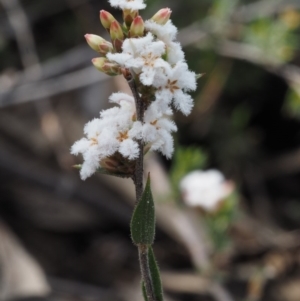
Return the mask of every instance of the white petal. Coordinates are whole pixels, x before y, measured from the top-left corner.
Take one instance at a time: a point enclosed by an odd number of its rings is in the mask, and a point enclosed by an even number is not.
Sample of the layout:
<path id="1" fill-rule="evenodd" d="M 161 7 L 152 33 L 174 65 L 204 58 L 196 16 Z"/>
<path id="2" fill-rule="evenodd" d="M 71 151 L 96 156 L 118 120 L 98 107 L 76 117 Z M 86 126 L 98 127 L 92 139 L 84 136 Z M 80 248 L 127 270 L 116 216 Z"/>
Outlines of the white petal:
<path id="1" fill-rule="evenodd" d="M 119 151 L 123 156 L 128 158 L 128 159 L 132 160 L 136 159 L 139 155 L 139 148 L 137 143 L 131 139 L 127 139 L 120 143 Z"/>
<path id="2" fill-rule="evenodd" d="M 179 90 L 175 92 L 174 97 L 174 102 L 173 100 L 174 106 L 175 108 L 180 111 L 185 115 L 191 114 L 190 113 L 193 107 L 193 101 L 192 97 L 188 94 L 183 93 L 181 90 Z"/>
<path id="3" fill-rule="evenodd" d="M 108 59 L 121 65 L 121 66 L 125 66 L 125 64 L 133 57 L 129 54 L 125 53 L 107 53 L 107 55 L 106 55 Z"/>
<path id="4" fill-rule="evenodd" d="M 142 73 L 140 75 L 140 80 L 144 85 L 149 86 L 153 83 L 153 79 L 155 75 L 155 69 L 146 66 L 142 69 Z"/>
<path id="5" fill-rule="evenodd" d="M 157 124 L 159 128 L 161 128 L 169 132 L 175 132 L 177 131 L 177 127 L 175 123 L 173 123 L 175 122 L 166 118 L 161 118 L 163 119 L 158 120 Z"/>
<path id="6" fill-rule="evenodd" d="M 94 118 L 94 119 L 88 122 L 84 127 L 84 132 L 87 137 L 90 138 L 96 135 L 100 131 L 101 127 L 101 122 L 99 118 Z"/>
<path id="7" fill-rule="evenodd" d="M 167 58 L 168 62 L 172 65 L 176 64 L 179 61 L 184 61 L 184 53 L 182 50 L 180 43 L 176 42 L 172 42 L 168 44 L 167 49 Z"/>
<path id="8" fill-rule="evenodd" d="M 142 133 L 144 142 L 152 142 L 156 140 L 157 138 L 157 132 L 156 128 L 152 125 L 147 123 L 143 125 Z"/>
<path id="9" fill-rule="evenodd" d="M 80 154 L 78 153 L 82 153 L 86 152 L 89 149 L 90 145 L 90 141 L 88 139 L 84 138 L 81 139 L 75 142 L 71 148 L 71 154 L 76 155 Z"/>
<path id="10" fill-rule="evenodd" d="M 158 24 L 155 22 L 151 20 L 147 20 L 146 22 L 145 20 L 145 28 L 153 34 L 158 37 L 158 39 L 162 40 L 163 42 L 168 43 L 174 40 L 176 36 L 177 32 L 177 29 L 172 23 L 170 19 L 166 24 L 162 25 Z"/>
<path id="11" fill-rule="evenodd" d="M 128 135 L 130 138 L 141 139 L 142 137 L 142 132 L 143 126 L 141 122 L 137 121 L 135 123 L 134 121 L 132 128 L 129 130 Z"/>
<path id="12" fill-rule="evenodd" d="M 109 97 L 109 101 L 112 103 L 115 103 L 120 104 L 121 101 L 126 101 L 130 103 L 134 103 L 134 98 L 131 96 L 125 93 L 119 92 L 115 93 L 114 93 Z"/>
<path id="13" fill-rule="evenodd" d="M 171 158 L 174 150 L 173 139 L 172 135 L 168 132 L 164 130 L 161 130 L 160 132 L 161 138 L 163 141 L 163 143 L 159 150 L 169 159 Z"/>

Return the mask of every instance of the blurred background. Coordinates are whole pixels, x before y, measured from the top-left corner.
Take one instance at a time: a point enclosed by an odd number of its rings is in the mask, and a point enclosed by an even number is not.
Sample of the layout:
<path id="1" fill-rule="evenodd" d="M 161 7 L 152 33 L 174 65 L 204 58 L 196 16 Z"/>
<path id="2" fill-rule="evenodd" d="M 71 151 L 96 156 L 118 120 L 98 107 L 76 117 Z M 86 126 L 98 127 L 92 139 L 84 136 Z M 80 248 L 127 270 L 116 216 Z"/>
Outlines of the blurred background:
<path id="1" fill-rule="evenodd" d="M 148 8 L 140 13 L 145 20 L 163 7 L 171 7 L 173 23 L 179 28 L 178 40 L 183 44 L 190 69 L 203 74 L 194 95 L 195 108 L 188 118 L 178 113 L 175 118 L 179 128 L 175 138 L 176 151 L 172 160 L 168 161 L 156 154 L 146 155 L 146 169 L 152 172 L 158 224 L 154 249 L 161 269 L 166 300 L 267 301 L 300 301 L 300 31 L 300 0 L 164 0 L 146 0 Z M 83 125 L 108 106 L 107 98 L 114 91 L 128 89 L 121 77 L 110 78 L 96 70 L 90 60 L 97 56 L 86 44 L 83 34 L 92 33 L 109 39 L 99 21 L 99 9 L 111 11 L 121 21 L 120 11 L 113 10 L 105 0 L 0 0 L 0 275 L 0 300 L 119 301 L 142 300 L 137 252 L 130 239 L 129 224 L 134 202 L 134 187 L 130 181 L 97 175 L 83 182 L 72 166 L 83 160 L 69 155 L 70 146 L 83 135 Z M 231 185 L 230 194 L 220 197 L 220 206 L 209 213 L 199 206 L 189 206 L 179 182 L 189 171 L 200 170 L 218 169 L 222 174 L 222 184 Z"/>

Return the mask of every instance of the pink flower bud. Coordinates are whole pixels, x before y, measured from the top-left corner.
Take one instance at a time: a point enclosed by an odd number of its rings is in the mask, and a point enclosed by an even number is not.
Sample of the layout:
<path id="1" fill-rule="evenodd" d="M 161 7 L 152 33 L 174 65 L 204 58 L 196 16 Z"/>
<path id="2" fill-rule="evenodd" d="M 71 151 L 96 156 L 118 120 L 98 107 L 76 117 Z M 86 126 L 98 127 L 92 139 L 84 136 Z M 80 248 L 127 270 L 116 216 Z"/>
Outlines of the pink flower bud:
<path id="1" fill-rule="evenodd" d="M 124 35 L 122 29 L 120 25 L 117 21 L 113 21 L 111 24 L 110 29 L 110 34 L 112 41 L 116 40 L 117 39 L 122 40 L 124 39 Z"/>
<path id="2" fill-rule="evenodd" d="M 138 11 L 133 11 L 125 9 L 123 11 L 123 18 L 125 25 L 126 23 L 127 28 L 130 28 L 132 21 L 133 23 L 134 17 L 135 19 L 138 15 L 139 14 Z"/>
<path id="3" fill-rule="evenodd" d="M 115 21 L 111 23 L 110 30 L 110 34 L 113 46 L 114 46 L 114 48 L 117 52 L 121 52 L 122 50 L 122 46 L 124 38 L 123 30 L 122 29 L 120 25 L 117 21 Z"/>
<path id="4" fill-rule="evenodd" d="M 161 25 L 162 25 L 166 24 L 169 19 L 172 12 L 169 8 L 165 8 L 160 10 L 150 19 L 152 20 Z"/>
<path id="5" fill-rule="evenodd" d="M 130 37 L 142 37 L 144 34 L 144 23 L 143 19 L 139 16 L 137 16 L 133 21 L 130 27 L 129 34 Z"/>
<path id="6" fill-rule="evenodd" d="M 101 10 L 100 13 L 100 19 L 101 23 L 105 29 L 109 29 L 111 25 L 112 21 L 113 22 L 117 20 L 113 17 L 113 15 L 108 12 L 104 10 Z"/>
<path id="7" fill-rule="evenodd" d="M 107 58 L 101 57 L 97 58 L 92 59 L 92 62 L 97 69 L 102 72 L 110 76 L 114 76 L 122 74 L 121 73 L 121 69 L 119 65 L 110 61 Z"/>
<path id="8" fill-rule="evenodd" d="M 113 51 L 113 48 L 112 44 L 101 37 L 96 35 L 90 34 L 86 34 L 85 37 L 88 44 L 92 49 L 103 54 L 106 54 Z"/>

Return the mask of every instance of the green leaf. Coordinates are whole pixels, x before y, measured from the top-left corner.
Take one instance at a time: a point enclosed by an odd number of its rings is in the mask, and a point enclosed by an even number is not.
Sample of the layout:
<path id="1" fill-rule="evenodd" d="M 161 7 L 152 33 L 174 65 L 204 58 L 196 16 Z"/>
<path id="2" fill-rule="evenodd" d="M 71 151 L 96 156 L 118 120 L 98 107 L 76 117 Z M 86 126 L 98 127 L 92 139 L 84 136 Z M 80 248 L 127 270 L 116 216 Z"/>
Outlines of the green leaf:
<path id="1" fill-rule="evenodd" d="M 143 296 L 145 301 L 148 301 L 148 299 L 146 291 L 145 283 L 143 281 L 142 284 L 142 290 Z"/>
<path id="2" fill-rule="evenodd" d="M 148 255 L 149 261 L 149 265 L 152 281 L 155 298 L 155 299 L 159 301 L 163 301 L 163 295 L 162 284 L 159 269 L 152 247 L 149 247 Z"/>
<path id="3" fill-rule="evenodd" d="M 129 174 L 115 172 L 111 172 L 103 168 L 99 168 L 98 167 L 97 172 L 101 174 L 113 176 L 121 178 L 129 178 L 132 176 Z"/>
<path id="4" fill-rule="evenodd" d="M 133 242 L 138 245 L 139 244 L 150 245 L 153 243 L 155 234 L 155 211 L 153 199 L 151 190 L 150 185 L 150 176 L 149 174 L 146 186 L 141 199 L 134 210 L 131 222 L 131 234 Z"/>

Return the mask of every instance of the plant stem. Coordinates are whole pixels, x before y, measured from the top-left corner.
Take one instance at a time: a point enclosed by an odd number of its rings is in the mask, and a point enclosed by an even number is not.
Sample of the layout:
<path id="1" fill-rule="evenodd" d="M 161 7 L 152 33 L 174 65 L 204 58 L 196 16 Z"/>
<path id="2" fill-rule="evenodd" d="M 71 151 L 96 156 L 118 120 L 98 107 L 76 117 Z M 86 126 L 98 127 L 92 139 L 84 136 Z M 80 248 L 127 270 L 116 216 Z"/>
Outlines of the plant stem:
<path id="1" fill-rule="evenodd" d="M 150 273 L 148 255 L 148 246 L 146 245 L 138 245 L 139 257 L 139 261 L 141 270 L 142 278 L 144 282 L 146 291 L 147 297 L 149 301 L 155 301 L 155 297 L 154 294 L 152 281 Z"/>
<path id="2" fill-rule="evenodd" d="M 141 140 L 137 141 L 139 148 L 139 156 L 136 160 L 135 171 L 133 178 L 134 184 L 135 184 L 136 194 L 136 202 L 138 203 L 142 196 L 143 190 L 143 168 L 144 150 L 144 146 Z M 131 76 L 132 77 L 126 79 L 132 92 L 133 96 L 135 100 L 137 119 L 139 121 L 143 124 L 144 114 L 144 105 L 142 102 L 138 92 L 134 78 Z"/>
<path id="3" fill-rule="evenodd" d="M 156 301 L 153 288 L 152 280 L 149 267 L 148 254 L 148 245 L 138 245 L 139 260 L 142 278 L 143 282 L 144 282 L 148 301 Z M 135 171 L 133 176 L 133 180 L 135 185 L 136 195 L 136 204 L 140 201 L 143 193 L 143 170 L 144 150 L 144 146 L 142 140 L 137 141 L 139 148 L 139 156 L 136 160 L 135 167 Z M 132 75 L 125 76 L 133 95 L 135 101 L 136 109 L 137 121 L 144 122 L 144 117 L 145 105 L 140 96 L 137 89 L 136 83 Z"/>

